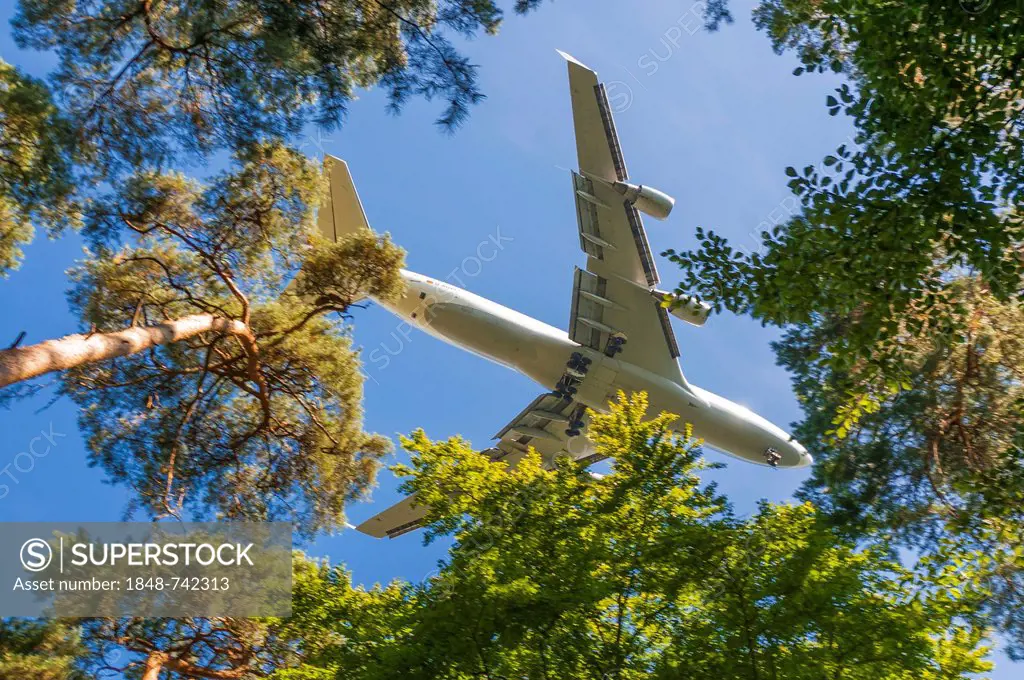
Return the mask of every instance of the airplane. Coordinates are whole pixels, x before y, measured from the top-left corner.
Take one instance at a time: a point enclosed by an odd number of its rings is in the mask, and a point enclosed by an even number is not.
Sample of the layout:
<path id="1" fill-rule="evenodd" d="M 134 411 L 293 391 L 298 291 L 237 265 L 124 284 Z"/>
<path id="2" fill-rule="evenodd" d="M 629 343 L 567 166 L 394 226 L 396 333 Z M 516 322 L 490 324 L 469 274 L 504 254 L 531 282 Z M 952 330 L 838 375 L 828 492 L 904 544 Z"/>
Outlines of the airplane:
<path id="1" fill-rule="evenodd" d="M 675 200 L 659 190 L 629 182 L 607 95 L 595 72 L 569 55 L 559 52 L 567 61 L 579 170 L 571 172 L 580 246 L 587 256 L 585 268 L 575 268 L 568 332 L 440 280 L 403 269 L 405 292 L 397 302 L 376 301 L 401 319 L 442 340 L 524 374 L 546 389 L 497 433 L 495 445 L 482 452 L 493 460 L 515 466 L 532 447 L 540 454 L 546 468 L 565 456 L 585 466 L 603 459 L 585 435 L 590 411 L 605 412 L 618 391 L 647 393 L 650 411 L 678 414 L 674 427 L 681 433 L 688 422 L 706 445 L 750 462 L 774 468 L 797 468 L 811 465 L 812 457 L 792 436 L 749 409 L 687 382 L 676 359 L 681 355 L 669 318 L 669 312 L 694 326 L 704 325 L 711 307 L 695 299 L 670 310 L 661 304 L 667 294 L 657 289 L 659 279 L 640 213 L 662 220 L 670 214 Z M 341 159 L 326 157 L 330 191 L 318 213 L 318 228 L 329 239 L 337 240 L 356 230 L 370 229 L 347 164 Z M 355 527 L 359 531 L 378 538 L 394 538 L 420 527 L 426 510 L 411 495 Z"/>

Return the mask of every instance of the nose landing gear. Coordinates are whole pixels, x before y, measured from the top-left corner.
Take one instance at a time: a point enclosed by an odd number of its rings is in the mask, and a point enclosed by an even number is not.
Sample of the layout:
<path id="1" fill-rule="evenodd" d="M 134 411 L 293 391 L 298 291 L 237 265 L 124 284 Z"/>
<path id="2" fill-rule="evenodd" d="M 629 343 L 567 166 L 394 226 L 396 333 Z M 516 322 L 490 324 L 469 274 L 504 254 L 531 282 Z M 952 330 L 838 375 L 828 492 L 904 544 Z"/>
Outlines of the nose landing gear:
<path id="1" fill-rule="evenodd" d="M 773 447 L 767 447 L 763 453 L 766 463 L 773 468 L 777 468 L 778 464 L 782 459 L 782 455 Z"/>

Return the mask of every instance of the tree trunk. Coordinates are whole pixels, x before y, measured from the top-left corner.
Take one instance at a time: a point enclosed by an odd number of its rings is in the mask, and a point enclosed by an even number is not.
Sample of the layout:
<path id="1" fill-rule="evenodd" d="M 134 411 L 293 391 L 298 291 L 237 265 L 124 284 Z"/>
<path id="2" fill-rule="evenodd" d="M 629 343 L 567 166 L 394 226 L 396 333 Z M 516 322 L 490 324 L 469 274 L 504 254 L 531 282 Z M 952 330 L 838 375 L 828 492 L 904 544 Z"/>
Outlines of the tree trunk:
<path id="1" fill-rule="evenodd" d="M 238 680 L 244 676 L 248 670 L 244 665 L 237 668 L 218 670 L 203 668 L 175 658 L 171 657 L 166 660 L 166 666 L 169 670 L 174 671 L 188 677 L 201 678 L 209 680 Z"/>
<path id="2" fill-rule="evenodd" d="M 141 680 L 158 680 L 164 665 L 168 658 L 166 653 L 154 651 L 147 656 L 145 663 L 144 670 Z"/>
<path id="3" fill-rule="evenodd" d="M 252 360 L 255 355 L 255 342 L 251 330 L 241 321 L 226 319 L 207 314 L 197 314 L 151 326 L 130 328 L 115 332 L 72 335 L 24 347 L 0 350 L 0 388 L 44 374 L 137 353 L 156 346 L 180 341 L 205 332 L 218 332 L 238 337 Z"/>

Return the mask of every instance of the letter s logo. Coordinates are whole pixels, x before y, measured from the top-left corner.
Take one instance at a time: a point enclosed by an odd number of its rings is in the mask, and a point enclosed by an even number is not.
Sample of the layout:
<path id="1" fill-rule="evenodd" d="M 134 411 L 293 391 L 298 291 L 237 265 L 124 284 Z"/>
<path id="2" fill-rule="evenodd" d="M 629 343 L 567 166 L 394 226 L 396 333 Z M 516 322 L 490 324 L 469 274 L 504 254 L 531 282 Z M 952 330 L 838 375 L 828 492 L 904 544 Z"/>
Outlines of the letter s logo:
<path id="1" fill-rule="evenodd" d="M 20 559 L 23 566 L 27 571 L 34 572 L 39 572 L 44 570 L 49 566 L 52 561 L 52 549 L 46 541 L 38 538 L 33 538 L 25 542 L 21 548 L 20 553 Z"/>

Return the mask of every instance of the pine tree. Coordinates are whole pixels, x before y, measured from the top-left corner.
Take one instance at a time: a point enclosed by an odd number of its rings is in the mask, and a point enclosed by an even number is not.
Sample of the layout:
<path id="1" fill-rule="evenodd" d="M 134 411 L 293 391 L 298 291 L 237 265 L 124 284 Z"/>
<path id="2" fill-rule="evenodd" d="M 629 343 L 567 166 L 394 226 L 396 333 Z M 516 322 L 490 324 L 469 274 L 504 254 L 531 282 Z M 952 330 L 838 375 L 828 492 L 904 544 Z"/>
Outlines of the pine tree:
<path id="1" fill-rule="evenodd" d="M 357 2 L 218 0 L 107 0 L 99 2 L 21 0 L 13 24 L 20 46 L 50 51 L 58 63 L 44 84 L 0 63 L 0 259 L 0 275 L 16 266 L 35 224 L 55 235 L 79 225 L 90 251 L 70 273 L 69 301 L 79 320 L 78 332 L 58 339 L 19 338 L 0 354 L 0 402 L 31 395 L 46 385 L 38 377 L 59 372 L 59 392 L 78 403 L 92 463 L 135 491 L 132 508 L 149 516 L 291 519 L 303 537 L 339 528 L 344 504 L 370 487 L 387 441 L 362 430 L 360 363 L 347 334 L 348 312 L 365 294 L 387 299 L 399 293 L 402 253 L 386 239 L 360 234 L 335 245 L 318 241 L 311 222 L 324 188 L 320 170 L 294 146 L 310 126 L 337 127 L 358 88 L 384 87 L 394 111 L 415 95 L 447 102 L 438 125 L 451 131 L 482 97 L 476 86 L 476 67 L 452 45 L 453 37 L 495 32 L 504 14 L 493 2 Z M 514 11 L 524 14 L 539 3 L 521 0 Z"/>

